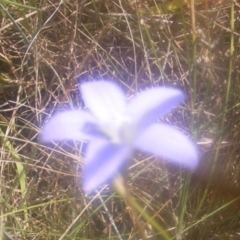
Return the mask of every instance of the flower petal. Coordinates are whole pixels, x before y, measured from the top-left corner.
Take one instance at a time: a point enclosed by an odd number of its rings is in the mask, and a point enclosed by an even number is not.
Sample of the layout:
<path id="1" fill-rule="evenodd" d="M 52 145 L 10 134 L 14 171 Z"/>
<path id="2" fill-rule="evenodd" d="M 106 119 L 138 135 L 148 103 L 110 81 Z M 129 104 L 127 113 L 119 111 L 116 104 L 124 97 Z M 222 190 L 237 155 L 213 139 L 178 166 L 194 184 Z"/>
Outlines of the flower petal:
<path id="1" fill-rule="evenodd" d="M 140 135 L 138 139 L 136 139 L 135 146 L 138 149 L 155 155 L 159 157 L 163 157 L 175 163 L 182 165 L 191 169 L 196 168 L 198 161 L 198 152 L 193 142 L 188 138 L 184 134 L 170 126 L 162 124 L 152 124 Z"/>
<path id="2" fill-rule="evenodd" d="M 100 123 L 107 125 L 113 122 L 121 120 L 125 111 L 126 104 L 124 94 L 119 86 L 113 83 L 106 81 L 96 81 L 92 82 L 85 83 L 81 85 L 81 92 L 86 105 L 90 109 L 91 113 L 95 116 Z"/>
<path id="3" fill-rule="evenodd" d="M 84 173 L 83 186 L 85 191 L 91 191 L 95 189 L 101 185 L 104 184 L 113 177 L 119 170 L 119 169 L 125 162 L 129 157 L 131 153 L 131 150 L 129 146 L 112 144 L 110 142 L 98 139 L 89 143 L 87 150 L 85 161 Z"/>
<path id="4" fill-rule="evenodd" d="M 180 90 L 172 88 L 159 87 L 155 88 L 149 89 L 139 93 L 130 101 L 127 107 L 127 112 L 135 121 L 139 127 L 140 130 L 147 126 L 159 117 L 169 112 L 173 107 L 177 105 L 184 100 L 185 96 Z"/>
<path id="5" fill-rule="evenodd" d="M 63 139 L 80 140 L 89 140 L 93 134 L 87 132 L 90 132 L 89 129 L 84 129 L 90 125 L 94 122 L 93 118 L 89 113 L 77 110 L 72 110 L 74 111 L 67 111 L 59 113 L 52 117 L 45 125 L 42 130 L 41 136 L 40 139 L 42 142 L 47 142 L 59 140 Z"/>

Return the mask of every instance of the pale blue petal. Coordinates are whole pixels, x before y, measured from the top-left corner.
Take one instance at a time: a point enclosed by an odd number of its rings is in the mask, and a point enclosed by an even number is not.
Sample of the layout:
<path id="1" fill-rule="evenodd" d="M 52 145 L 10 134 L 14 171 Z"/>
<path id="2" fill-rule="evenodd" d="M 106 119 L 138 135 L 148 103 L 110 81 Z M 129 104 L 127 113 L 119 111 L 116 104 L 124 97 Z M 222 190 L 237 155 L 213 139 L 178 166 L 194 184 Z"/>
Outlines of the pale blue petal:
<path id="1" fill-rule="evenodd" d="M 76 110 L 72 111 L 67 111 L 59 113 L 52 117 L 43 127 L 40 139 L 43 142 L 57 141 L 62 139 L 73 140 L 88 140 L 90 139 L 92 134 L 90 130 L 85 128 L 94 123 L 93 117 L 89 114 L 89 113 L 81 111 Z"/>
<path id="2" fill-rule="evenodd" d="M 192 169 L 196 168 L 198 161 L 198 152 L 193 142 L 182 133 L 174 128 L 170 126 L 162 124 L 152 124 L 136 139 L 135 146 L 138 149 L 156 156 L 165 158 L 172 162 L 186 167 Z"/>
<path id="3" fill-rule="evenodd" d="M 184 100 L 185 96 L 180 90 L 172 88 L 156 87 L 157 88 L 148 89 L 137 94 L 129 103 L 127 107 L 127 112 L 138 126 L 140 130 L 147 126 L 159 117 L 161 117 L 165 114 L 169 112 L 174 107 Z"/>
<path id="4" fill-rule="evenodd" d="M 107 181 L 114 177 L 122 166 L 131 155 L 131 150 L 129 146 L 120 145 L 112 144 L 110 142 L 98 139 L 98 140 L 90 142 L 88 146 L 86 155 L 85 160 L 85 165 L 83 171 L 84 176 L 83 181 L 83 187 L 85 191 L 90 192 L 103 184 L 107 183 Z"/>
<path id="5" fill-rule="evenodd" d="M 81 86 L 81 91 L 84 101 L 86 105 L 99 122 L 101 124 L 106 126 L 113 123 L 117 121 L 121 121 L 124 115 L 126 106 L 125 97 L 123 92 L 120 87 L 113 83 L 106 81 L 92 81 L 94 82 L 83 83 Z"/>

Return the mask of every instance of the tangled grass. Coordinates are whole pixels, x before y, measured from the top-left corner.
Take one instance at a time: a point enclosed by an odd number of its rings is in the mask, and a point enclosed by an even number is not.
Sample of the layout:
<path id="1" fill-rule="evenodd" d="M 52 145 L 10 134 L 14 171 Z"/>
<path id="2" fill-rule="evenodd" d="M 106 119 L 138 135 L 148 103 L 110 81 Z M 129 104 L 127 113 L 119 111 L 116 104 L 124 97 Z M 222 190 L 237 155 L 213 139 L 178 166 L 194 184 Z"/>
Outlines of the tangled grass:
<path id="1" fill-rule="evenodd" d="M 142 239 L 210 240 L 219 239 L 240 239 L 240 147 L 240 112 L 239 108 L 240 94 L 239 68 L 240 64 L 240 6 L 238 1 L 198 1 L 190 0 L 176 6 L 177 1 L 104 0 L 91 0 L 77 1 L 73 0 L 57 1 L 37 0 L 19 1 L 2 0 L 0 4 L 0 138 L 1 145 L 0 158 L 0 239 L 50 239 L 140 239 L 139 231 L 145 232 Z M 42 125 L 57 111 L 84 107 L 78 88 L 81 82 L 90 81 L 97 79 L 109 79 L 119 83 L 125 90 L 128 97 L 143 89 L 158 85 L 179 87 L 189 95 L 189 101 L 162 120 L 178 127 L 193 137 L 198 144 L 201 154 L 201 160 L 197 170 L 191 173 L 165 162 L 136 153 L 128 170 L 128 190 L 149 217 L 144 219 L 144 214 L 133 214 L 133 209 L 109 186 L 105 186 L 94 195 L 86 195 L 81 188 L 81 175 L 82 159 L 85 149 L 85 143 L 67 141 L 44 146 L 39 143 L 38 138 Z"/>

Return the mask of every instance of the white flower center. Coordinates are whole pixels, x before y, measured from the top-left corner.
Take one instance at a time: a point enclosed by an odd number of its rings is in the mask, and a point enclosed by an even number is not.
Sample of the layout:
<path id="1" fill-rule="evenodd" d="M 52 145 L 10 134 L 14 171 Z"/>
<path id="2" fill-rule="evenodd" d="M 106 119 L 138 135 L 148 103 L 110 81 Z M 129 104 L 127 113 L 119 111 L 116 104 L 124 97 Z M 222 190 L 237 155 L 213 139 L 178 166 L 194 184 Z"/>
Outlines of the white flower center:
<path id="1" fill-rule="evenodd" d="M 135 127 L 133 122 L 128 116 L 124 115 L 119 115 L 114 117 L 111 122 L 101 124 L 101 128 L 104 134 L 111 139 L 108 139 L 112 142 L 116 144 L 131 144 L 133 141 L 135 137 L 136 131 L 136 127 Z"/>

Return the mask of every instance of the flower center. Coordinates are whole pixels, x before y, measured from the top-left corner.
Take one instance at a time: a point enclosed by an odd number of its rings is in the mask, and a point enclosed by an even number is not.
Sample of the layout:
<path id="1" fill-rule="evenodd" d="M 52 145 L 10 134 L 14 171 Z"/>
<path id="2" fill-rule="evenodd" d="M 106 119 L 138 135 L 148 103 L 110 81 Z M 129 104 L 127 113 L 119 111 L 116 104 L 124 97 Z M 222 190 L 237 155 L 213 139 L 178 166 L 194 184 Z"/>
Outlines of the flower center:
<path id="1" fill-rule="evenodd" d="M 134 125 L 132 121 L 128 116 L 123 115 L 114 118 L 111 123 L 105 123 L 104 125 L 103 123 L 101 128 L 103 133 L 107 136 L 112 143 L 119 144 L 130 144 L 134 140 L 135 134 L 135 129 Z"/>

